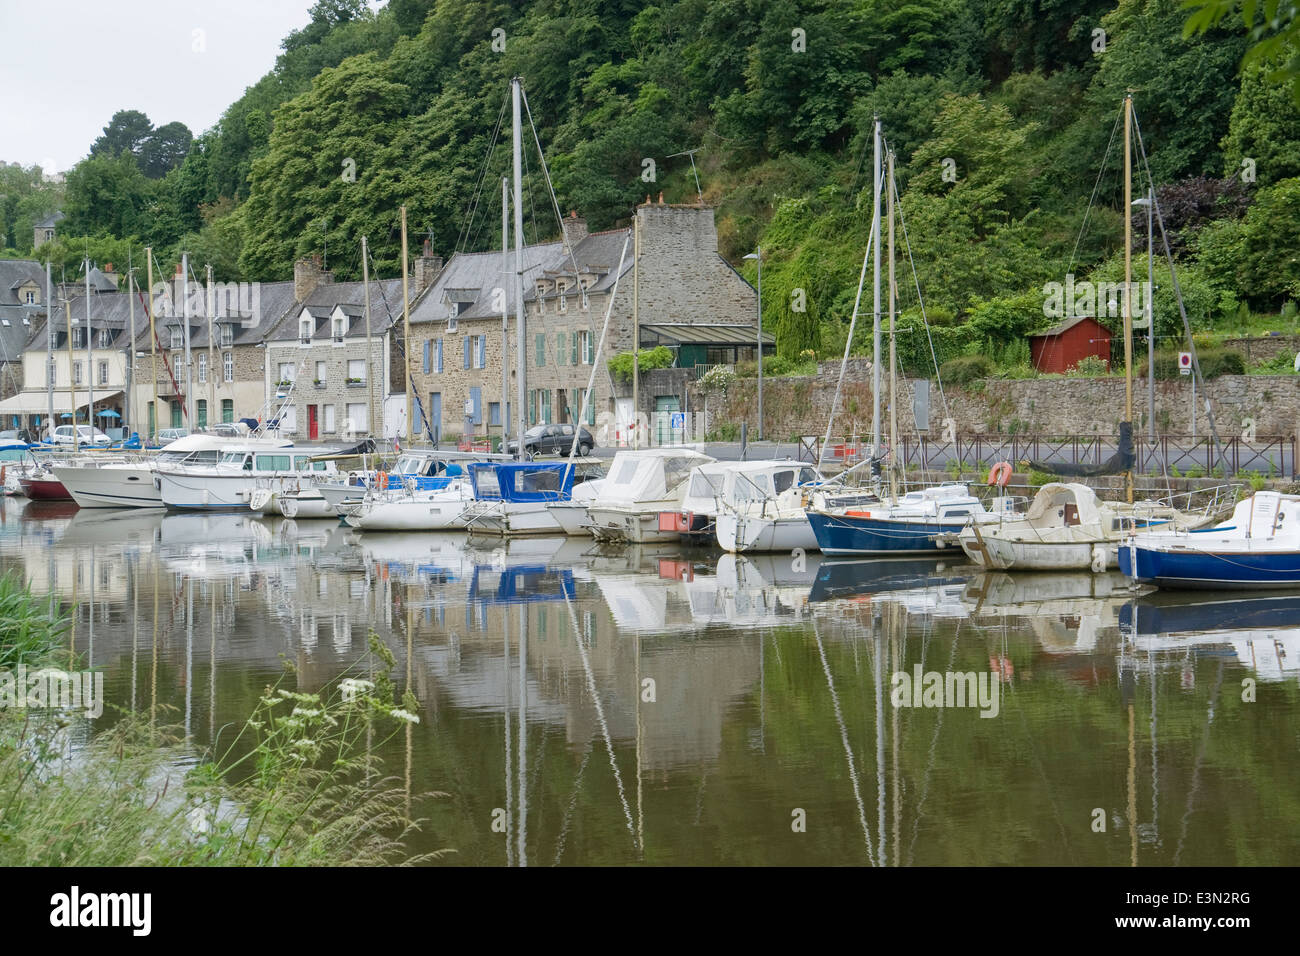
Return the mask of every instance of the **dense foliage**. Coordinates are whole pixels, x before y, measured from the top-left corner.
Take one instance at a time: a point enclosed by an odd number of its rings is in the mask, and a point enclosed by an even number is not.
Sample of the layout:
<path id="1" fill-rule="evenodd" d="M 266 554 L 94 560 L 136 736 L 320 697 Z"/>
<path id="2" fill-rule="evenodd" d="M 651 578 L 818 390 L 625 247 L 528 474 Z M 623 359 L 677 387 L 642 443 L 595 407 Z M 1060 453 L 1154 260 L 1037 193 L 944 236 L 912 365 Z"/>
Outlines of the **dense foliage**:
<path id="1" fill-rule="evenodd" d="M 1180 0 L 914 0 L 902 6 L 877 0 L 669 0 L 653 4 L 583 0 L 394 0 L 376 13 L 361 0 L 319 0 L 306 26 L 286 37 L 273 71 L 251 86 L 170 170 L 183 136 L 130 110 L 118 113 L 67 181 L 65 241 L 50 250 L 60 262 L 84 254 L 83 235 L 155 246 L 165 263 L 183 248 L 223 278 L 282 279 L 304 254 L 324 254 L 340 279 L 360 276 L 359 237 L 367 234 L 380 275 L 398 270 L 398 208 L 405 204 L 413 239 L 429 238 L 438 254 L 496 244 L 501 176 L 508 170 L 508 78 L 520 75 L 562 210 L 579 209 L 594 230 L 615 226 L 649 193 L 679 203 L 697 199 L 692 148 L 704 200 L 717 206 L 721 253 L 733 262 L 762 247 L 764 319 L 784 360 L 839 354 L 848 336 L 871 218 L 871 119 L 878 116 L 896 161 L 900 360 L 910 369 L 976 352 L 1002 358 L 1050 320 L 1042 314 L 1044 283 L 1122 277 L 1123 200 L 1120 107 L 1125 90 L 1134 90 L 1139 139 L 1150 168 L 1136 155 L 1134 197 L 1156 187 L 1190 320 L 1202 329 L 1232 318 L 1242 306 L 1272 312 L 1300 294 L 1300 112 L 1265 61 L 1242 62 L 1253 42 L 1231 17 L 1203 18 L 1190 30 Z M 558 232 L 539 158 L 528 133 L 524 209 L 526 239 L 543 240 Z M 8 185 L 0 197 L 9 247 L 25 254 L 24 224 L 49 204 Z M 1157 332 L 1164 337 L 1182 333 L 1166 264 L 1157 264 Z M 853 350 L 870 347 L 870 287 L 859 303 Z M 1145 210 L 1134 210 L 1135 242 L 1145 252 Z"/>

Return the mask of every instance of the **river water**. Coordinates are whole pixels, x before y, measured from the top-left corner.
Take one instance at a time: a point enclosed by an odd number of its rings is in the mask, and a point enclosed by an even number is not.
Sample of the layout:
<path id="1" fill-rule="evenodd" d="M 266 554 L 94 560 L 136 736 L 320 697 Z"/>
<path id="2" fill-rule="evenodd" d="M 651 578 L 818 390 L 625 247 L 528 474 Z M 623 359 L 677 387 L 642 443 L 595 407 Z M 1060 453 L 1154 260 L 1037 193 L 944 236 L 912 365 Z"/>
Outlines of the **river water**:
<path id="1" fill-rule="evenodd" d="M 426 819 L 410 850 L 451 849 L 442 865 L 669 864 L 1062 864 L 1127 866 L 1293 864 L 1300 849 L 1300 596 L 1133 595 L 1118 576 L 977 574 L 960 559 L 825 562 L 815 553 L 744 558 L 673 546 L 607 549 L 582 539 L 470 540 L 463 535 L 362 534 L 328 521 L 261 520 L 251 516 L 77 510 L 71 504 L 0 501 L 0 570 L 19 569 L 36 591 L 76 605 L 73 645 L 104 677 L 111 704 L 172 714 L 197 753 L 249 716 L 270 683 L 315 693 L 374 667 L 366 639 L 372 629 L 396 655 L 392 681 L 417 696 L 420 722 L 384 746 L 384 769 L 411 793 L 412 815 Z"/>

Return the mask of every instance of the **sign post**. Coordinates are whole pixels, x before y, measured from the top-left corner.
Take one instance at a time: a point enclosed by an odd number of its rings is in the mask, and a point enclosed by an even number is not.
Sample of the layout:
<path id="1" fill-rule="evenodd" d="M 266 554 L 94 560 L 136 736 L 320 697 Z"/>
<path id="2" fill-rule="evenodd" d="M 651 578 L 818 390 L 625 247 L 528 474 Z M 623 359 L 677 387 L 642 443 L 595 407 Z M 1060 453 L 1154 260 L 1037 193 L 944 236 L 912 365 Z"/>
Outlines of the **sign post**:
<path id="1" fill-rule="evenodd" d="M 1192 374 L 1192 358 L 1190 352 L 1179 352 L 1179 375 L 1192 376 L 1191 389 L 1191 405 L 1190 409 L 1191 431 L 1191 437 L 1195 441 L 1196 433 L 1196 383 L 1195 378 Z"/>

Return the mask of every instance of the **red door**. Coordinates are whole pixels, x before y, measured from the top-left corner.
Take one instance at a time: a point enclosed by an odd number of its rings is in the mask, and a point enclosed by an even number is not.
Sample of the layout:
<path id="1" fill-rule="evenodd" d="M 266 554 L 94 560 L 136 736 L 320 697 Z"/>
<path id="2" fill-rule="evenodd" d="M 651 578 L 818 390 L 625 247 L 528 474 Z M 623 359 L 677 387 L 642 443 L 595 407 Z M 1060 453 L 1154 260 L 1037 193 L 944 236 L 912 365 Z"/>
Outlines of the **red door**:
<path id="1" fill-rule="evenodd" d="M 313 404 L 308 406 L 309 428 L 309 440 L 317 440 L 319 436 L 318 415 L 318 406 Z"/>

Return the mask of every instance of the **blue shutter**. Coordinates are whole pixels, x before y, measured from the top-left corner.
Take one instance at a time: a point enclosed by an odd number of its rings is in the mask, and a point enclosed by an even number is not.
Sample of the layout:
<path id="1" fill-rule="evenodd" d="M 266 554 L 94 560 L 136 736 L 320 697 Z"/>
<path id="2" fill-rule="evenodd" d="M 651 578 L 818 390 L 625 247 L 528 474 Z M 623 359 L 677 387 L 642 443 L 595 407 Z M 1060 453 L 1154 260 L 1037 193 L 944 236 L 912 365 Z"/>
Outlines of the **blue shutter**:
<path id="1" fill-rule="evenodd" d="M 432 340 L 426 339 L 423 345 L 423 374 L 429 374 L 431 365 L 431 348 Z"/>
<path id="2" fill-rule="evenodd" d="M 463 369 L 468 370 L 471 366 L 471 341 L 469 336 L 463 337 Z"/>
<path id="3" fill-rule="evenodd" d="M 474 425 L 482 425 L 482 402 L 481 387 L 475 386 L 470 388 L 470 397 L 473 407 L 473 413 L 472 420 Z"/>
<path id="4" fill-rule="evenodd" d="M 478 368 L 485 368 L 486 364 L 486 346 L 487 336 L 483 335 L 478 337 L 479 348 L 478 363 Z"/>

